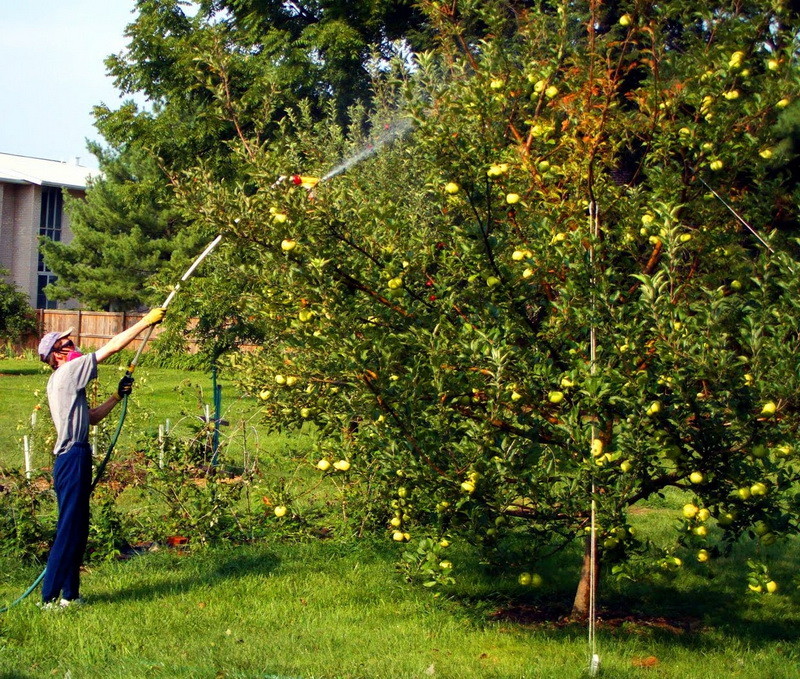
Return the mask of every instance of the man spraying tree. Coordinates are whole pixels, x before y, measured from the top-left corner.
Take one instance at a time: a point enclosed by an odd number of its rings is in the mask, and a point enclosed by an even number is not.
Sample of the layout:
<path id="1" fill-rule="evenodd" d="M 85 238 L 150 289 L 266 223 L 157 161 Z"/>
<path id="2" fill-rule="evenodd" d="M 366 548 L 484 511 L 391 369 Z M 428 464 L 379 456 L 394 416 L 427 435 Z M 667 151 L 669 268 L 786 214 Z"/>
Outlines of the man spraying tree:
<path id="1" fill-rule="evenodd" d="M 54 453 L 53 477 L 59 512 L 56 535 L 48 560 L 42 588 L 42 606 L 49 609 L 66 607 L 79 600 L 79 571 L 88 537 L 89 525 L 89 501 L 92 479 L 92 453 L 88 441 L 89 425 L 94 425 L 104 419 L 132 388 L 133 378 L 128 374 L 120 380 L 117 392 L 95 408 L 89 408 L 85 387 L 97 376 L 97 364 L 120 351 L 133 341 L 141 332 L 163 320 L 165 308 L 154 308 L 132 327 L 118 334 L 94 353 L 82 356 L 70 338 L 71 330 L 47 333 L 41 340 L 38 348 L 39 358 L 54 370 L 47 384 L 48 400 L 57 435 Z"/>

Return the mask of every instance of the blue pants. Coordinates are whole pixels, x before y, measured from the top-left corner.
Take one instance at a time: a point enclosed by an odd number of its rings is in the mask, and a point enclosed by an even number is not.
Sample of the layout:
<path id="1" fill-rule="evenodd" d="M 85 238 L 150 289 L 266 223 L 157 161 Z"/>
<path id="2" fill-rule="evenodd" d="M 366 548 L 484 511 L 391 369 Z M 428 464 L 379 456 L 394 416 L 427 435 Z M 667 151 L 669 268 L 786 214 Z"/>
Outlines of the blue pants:
<path id="1" fill-rule="evenodd" d="M 67 452 L 56 457 L 53 470 L 54 486 L 57 498 L 59 514 L 55 539 L 49 555 L 42 590 L 42 601 L 47 602 L 57 599 L 60 592 L 65 599 L 71 600 L 79 598 L 79 580 L 80 568 L 88 540 L 90 512 L 89 503 L 92 469 L 92 460 L 91 449 L 87 442 L 73 445 Z"/>

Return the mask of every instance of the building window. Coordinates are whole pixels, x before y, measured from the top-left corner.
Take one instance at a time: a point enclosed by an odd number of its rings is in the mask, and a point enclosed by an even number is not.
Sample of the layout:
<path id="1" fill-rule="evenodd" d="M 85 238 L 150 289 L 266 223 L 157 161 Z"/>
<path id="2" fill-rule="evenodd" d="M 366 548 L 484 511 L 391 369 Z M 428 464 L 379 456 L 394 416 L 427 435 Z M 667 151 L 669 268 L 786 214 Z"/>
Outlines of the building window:
<path id="1" fill-rule="evenodd" d="M 62 220 L 63 200 L 61 189 L 57 187 L 42 187 L 41 208 L 39 235 L 46 237 L 54 241 L 60 241 Z M 56 308 L 57 302 L 48 300 L 44 292 L 44 287 L 56 280 L 56 276 L 49 271 L 45 265 L 43 257 L 39 252 L 38 263 L 37 308 L 44 309 Z"/>

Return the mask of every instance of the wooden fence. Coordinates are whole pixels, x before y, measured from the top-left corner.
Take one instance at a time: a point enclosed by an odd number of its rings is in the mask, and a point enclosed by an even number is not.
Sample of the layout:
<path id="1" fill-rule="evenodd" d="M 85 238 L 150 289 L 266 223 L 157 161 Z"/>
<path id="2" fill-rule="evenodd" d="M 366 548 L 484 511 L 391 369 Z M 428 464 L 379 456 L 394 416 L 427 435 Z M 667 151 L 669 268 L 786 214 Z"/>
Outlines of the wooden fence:
<path id="1" fill-rule="evenodd" d="M 36 314 L 37 327 L 36 334 L 24 338 L 13 345 L 13 349 L 18 353 L 27 349 L 36 351 L 41 337 L 48 332 L 72 329 L 71 336 L 76 345 L 85 350 L 93 350 L 102 346 L 115 335 L 132 326 L 144 317 L 145 312 L 108 312 L 77 310 L 49 310 L 37 309 Z M 187 352 L 193 354 L 198 350 L 198 342 L 189 337 L 185 338 Z M 144 339 L 145 332 L 128 345 L 128 349 L 137 350 Z M 247 352 L 257 349 L 256 345 L 244 344 L 237 347 L 241 351 Z M 158 324 L 154 329 L 150 340 L 155 339 L 163 330 Z M 189 328 L 193 328 L 197 323 L 197 319 L 189 319 Z"/>
<path id="2" fill-rule="evenodd" d="M 17 348 L 37 350 L 39 338 L 47 332 L 72 329 L 71 336 L 76 345 L 86 350 L 98 349 L 114 336 L 138 322 L 146 314 L 141 312 L 105 312 L 78 310 L 61 310 L 37 309 L 37 334 L 24 339 Z M 144 333 L 128 345 L 129 349 L 137 350 L 144 337 Z M 152 334 L 152 340 L 163 330 L 157 325 Z M 190 341 L 188 349 L 191 353 L 195 350 L 194 343 Z"/>

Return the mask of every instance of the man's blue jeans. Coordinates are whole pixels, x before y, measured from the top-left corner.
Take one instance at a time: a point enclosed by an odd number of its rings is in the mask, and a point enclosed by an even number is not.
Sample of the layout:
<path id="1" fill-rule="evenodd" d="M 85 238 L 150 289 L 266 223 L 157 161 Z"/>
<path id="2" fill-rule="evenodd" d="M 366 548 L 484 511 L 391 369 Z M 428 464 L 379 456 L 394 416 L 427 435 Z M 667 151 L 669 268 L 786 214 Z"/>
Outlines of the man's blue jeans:
<path id="1" fill-rule="evenodd" d="M 79 598 L 79 582 L 80 568 L 88 540 L 90 512 L 89 502 L 92 472 L 92 458 L 91 449 L 87 442 L 73 445 L 67 452 L 56 457 L 53 469 L 54 486 L 57 498 L 59 512 L 56 536 L 49 555 L 42 590 L 42 601 L 47 602 L 57 599 L 60 592 L 64 599 L 73 600 Z"/>

